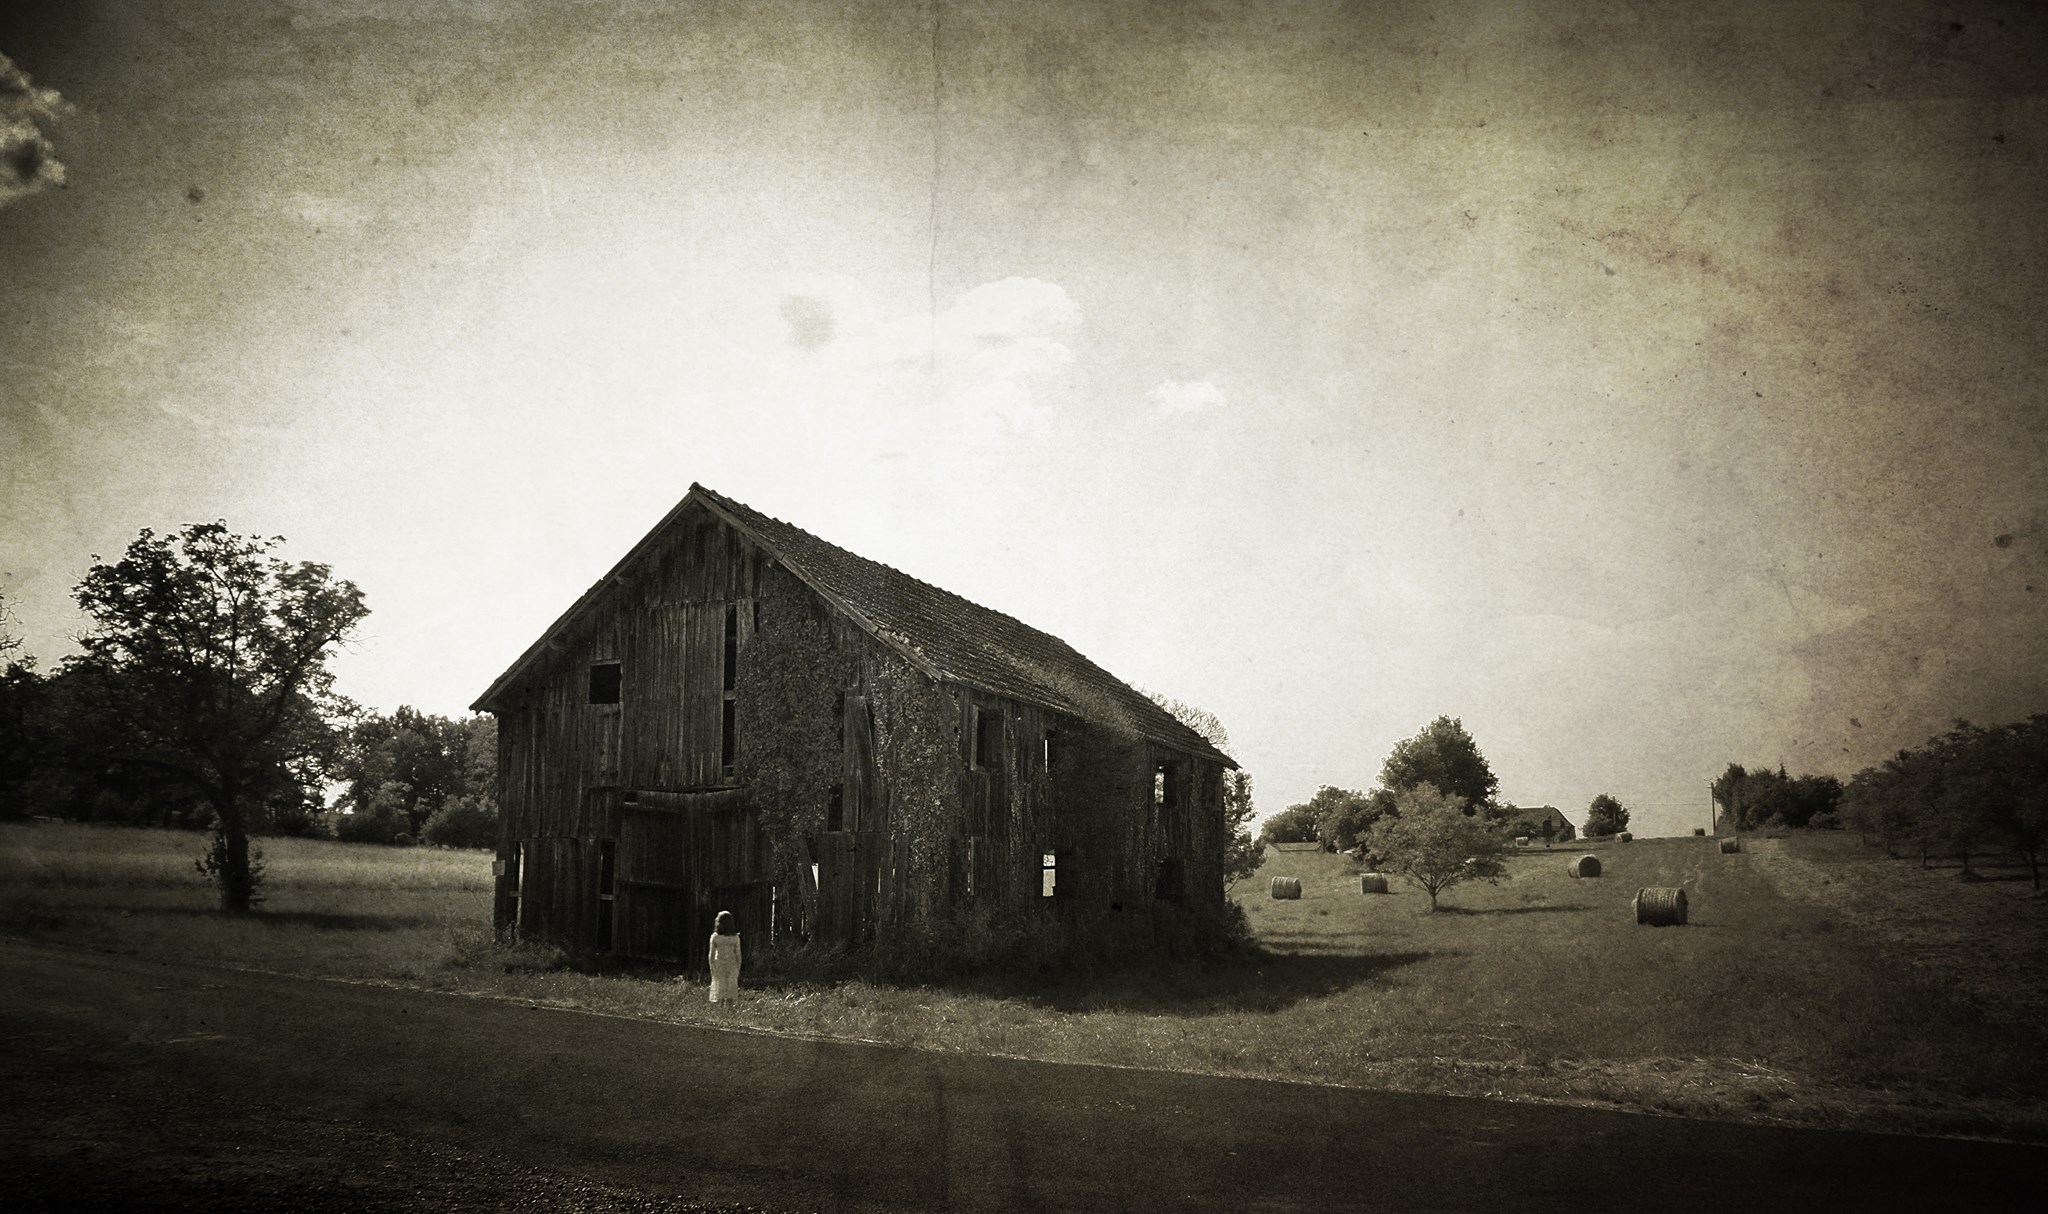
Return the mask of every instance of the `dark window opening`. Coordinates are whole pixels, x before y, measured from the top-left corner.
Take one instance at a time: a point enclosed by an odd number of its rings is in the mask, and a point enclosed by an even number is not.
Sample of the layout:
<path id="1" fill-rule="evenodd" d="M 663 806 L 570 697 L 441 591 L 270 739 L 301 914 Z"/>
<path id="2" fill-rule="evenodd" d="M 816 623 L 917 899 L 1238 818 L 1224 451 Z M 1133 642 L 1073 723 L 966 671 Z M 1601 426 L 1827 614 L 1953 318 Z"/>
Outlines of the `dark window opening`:
<path id="1" fill-rule="evenodd" d="M 1057 872 L 1057 857 L 1054 851 L 1046 851 L 1042 853 L 1041 870 L 1041 888 L 1040 893 L 1042 898 L 1052 898 L 1056 895 Z"/>
<path id="2" fill-rule="evenodd" d="M 729 692 L 735 688 L 738 644 L 738 609 L 736 604 L 728 604 L 725 611 L 723 688 Z"/>
<path id="3" fill-rule="evenodd" d="M 758 599 L 751 602 L 751 614 L 752 632 L 758 634 L 761 629 L 761 605 Z"/>
<path id="4" fill-rule="evenodd" d="M 734 699 L 728 697 L 723 701 L 722 720 L 721 757 L 720 764 L 725 774 L 731 775 L 735 764 L 736 744 L 736 707 Z"/>
<path id="5" fill-rule="evenodd" d="M 616 661 L 593 663 L 589 669 L 588 702 L 592 704 L 620 704 L 622 683 L 621 664 Z"/>
<path id="6" fill-rule="evenodd" d="M 831 788 L 829 801 L 827 809 L 825 830 L 830 831 L 839 831 L 844 829 L 844 784 L 834 784 Z"/>
<path id="7" fill-rule="evenodd" d="M 1180 901 L 1184 894 L 1183 864 L 1179 858 L 1171 858 L 1158 861 L 1155 894 L 1156 899 L 1170 901 Z"/>
<path id="8" fill-rule="evenodd" d="M 1002 748 L 1004 722 L 1000 711 L 977 709 L 974 751 L 974 767 L 985 769 L 999 765 Z"/>
<path id="9" fill-rule="evenodd" d="M 846 731 L 845 714 L 847 698 L 845 691 L 840 691 L 835 698 L 834 717 L 837 724 L 837 742 L 843 748 L 846 741 Z"/>
<path id="10" fill-rule="evenodd" d="M 600 844 L 600 869 L 598 887 L 597 949 L 601 951 L 610 951 L 613 946 L 613 932 L 615 897 L 616 842 L 604 839 Z"/>

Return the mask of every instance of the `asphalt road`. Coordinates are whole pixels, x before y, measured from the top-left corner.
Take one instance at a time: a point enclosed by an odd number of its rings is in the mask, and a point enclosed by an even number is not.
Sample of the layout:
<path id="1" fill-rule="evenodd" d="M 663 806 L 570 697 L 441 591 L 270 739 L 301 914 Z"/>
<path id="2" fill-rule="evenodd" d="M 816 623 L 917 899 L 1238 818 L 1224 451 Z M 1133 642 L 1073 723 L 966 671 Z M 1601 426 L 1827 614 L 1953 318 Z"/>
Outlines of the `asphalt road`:
<path id="1" fill-rule="evenodd" d="M 421 1209 L 1244 1210 L 2036 1210 L 2048 1208 L 2048 1148 L 1708 1123 L 1585 1110 L 940 1054 L 628 1020 L 495 1001 L 250 973 L 0 941 L 0 1207 L 30 1211 L 122 1207 L 335 1210 Z"/>

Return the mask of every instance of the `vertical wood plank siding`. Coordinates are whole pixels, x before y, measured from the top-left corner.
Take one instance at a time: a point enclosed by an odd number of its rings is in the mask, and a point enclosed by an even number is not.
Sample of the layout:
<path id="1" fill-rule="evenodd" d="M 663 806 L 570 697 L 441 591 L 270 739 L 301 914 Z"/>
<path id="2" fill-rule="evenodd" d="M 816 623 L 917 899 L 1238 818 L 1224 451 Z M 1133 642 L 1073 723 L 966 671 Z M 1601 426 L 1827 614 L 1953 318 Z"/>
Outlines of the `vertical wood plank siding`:
<path id="1" fill-rule="evenodd" d="M 1153 920 L 1161 861 L 1178 862 L 1187 899 L 1220 901 L 1223 841 L 1220 764 L 1032 705 L 955 684 L 936 688 L 900 656 L 809 591 L 736 530 L 703 508 L 686 511 L 497 701 L 502 828 L 497 926 L 563 945 L 581 959 L 596 952 L 599 859 L 608 840 L 617 855 L 611 953 L 701 968 L 712 913 L 733 909 L 751 939 L 767 943 L 772 864 L 752 795 L 722 766 L 727 610 L 734 612 L 740 665 L 755 637 L 757 601 L 808 603 L 856 674 L 852 685 L 822 690 L 838 697 L 840 831 L 826 831 L 831 789 L 818 790 L 818 804 L 775 807 L 795 819 L 820 873 L 813 906 L 777 906 L 785 924 L 806 916 L 813 938 L 852 944 L 900 929 L 929 927 L 966 908 L 1044 914 L 1133 934 Z M 952 738 L 958 767 L 901 805 L 906 758 L 886 752 L 891 737 L 908 737 L 902 712 L 913 712 L 925 738 Z M 620 663 L 619 704 L 589 704 L 590 665 Z M 1154 813 L 1152 772 L 1161 761 L 1176 765 L 1176 804 Z M 986 764 L 976 763 L 976 714 L 1001 724 Z M 1056 854 L 1058 897 L 1041 898 L 1041 857 Z M 921 683 L 923 700 L 899 693 L 904 679 Z M 1045 761 L 1046 734 L 1056 736 L 1054 763 Z"/>

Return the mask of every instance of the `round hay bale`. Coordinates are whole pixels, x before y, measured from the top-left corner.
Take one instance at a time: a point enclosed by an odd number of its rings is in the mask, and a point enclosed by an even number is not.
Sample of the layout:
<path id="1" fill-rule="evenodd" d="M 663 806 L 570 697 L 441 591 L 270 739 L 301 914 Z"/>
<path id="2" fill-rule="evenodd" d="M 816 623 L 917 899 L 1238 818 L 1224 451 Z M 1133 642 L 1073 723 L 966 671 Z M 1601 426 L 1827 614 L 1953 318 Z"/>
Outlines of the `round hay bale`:
<path id="1" fill-rule="evenodd" d="M 1361 894 L 1384 894 L 1389 892 L 1389 884 L 1386 876 L 1378 873 L 1367 873 L 1361 875 L 1359 879 L 1360 890 Z"/>
<path id="2" fill-rule="evenodd" d="M 1518 836 L 1515 841 L 1518 847 L 1525 847 L 1529 846 L 1530 840 L 1528 836 Z"/>
<path id="3" fill-rule="evenodd" d="M 1628 842 L 1632 840 L 1632 833 L 1625 831 L 1616 834 L 1617 840 L 1621 842 Z"/>
<path id="4" fill-rule="evenodd" d="M 1288 877 L 1273 877 L 1271 884 L 1271 897 L 1276 900 L 1299 900 L 1302 895 L 1302 882 L 1300 878 Z"/>
<path id="5" fill-rule="evenodd" d="M 1720 841 L 1719 849 L 1722 854 L 1735 854 L 1741 851 L 1740 839 L 1729 838 Z"/>
<path id="6" fill-rule="evenodd" d="M 1568 866 L 1568 873 L 1572 878 L 1591 877 L 1598 877 L 1601 872 L 1601 865 L 1597 856 L 1586 854 L 1571 861 Z"/>
<path id="7" fill-rule="evenodd" d="M 1648 887 L 1639 889 L 1633 902 L 1637 924 L 1650 926 L 1684 925 L 1687 921 L 1687 898 L 1683 888 Z"/>

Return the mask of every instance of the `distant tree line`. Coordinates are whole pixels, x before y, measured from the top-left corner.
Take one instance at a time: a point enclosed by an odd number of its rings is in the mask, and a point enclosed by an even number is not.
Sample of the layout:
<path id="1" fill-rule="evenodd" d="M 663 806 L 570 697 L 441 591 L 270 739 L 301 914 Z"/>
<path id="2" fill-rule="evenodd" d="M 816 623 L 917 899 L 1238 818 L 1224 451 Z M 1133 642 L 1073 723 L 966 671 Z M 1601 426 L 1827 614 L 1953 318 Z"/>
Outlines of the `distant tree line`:
<path id="1" fill-rule="evenodd" d="M 337 835 L 345 841 L 388 843 L 414 841 L 457 847 L 485 847 L 497 842 L 495 719 L 481 715 L 458 719 L 422 713 L 403 705 L 394 714 L 361 716 L 349 730 L 335 773 L 344 784 L 338 807 L 345 812 L 333 820 Z"/>
<path id="2" fill-rule="evenodd" d="M 388 716 L 348 705 L 333 717 L 302 719 L 253 762 L 243 792 L 248 831 L 259 836 L 339 837 L 345 841 L 479 847 L 496 842 L 495 721 L 486 715 L 455 720 L 402 707 Z M 198 782 L 167 766 L 155 744 L 119 706 L 139 694 L 128 673 L 81 655 L 66 659 L 45 676 L 31 657 L 9 661 L 0 672 L 0 819 L 39 815 L 76 821 L 205 830 L 219 814 Z"/>
<path id="3" fill-rule="evenodd" d="M 1844 793 L 1842 782 L 1831 776 L 1804 775 L 1791 778 L 1781 764 L 1775 771 L 1765 768 L 1751 770 L 1732 762 L 1711 785 L 1712 797 L 1722 822 L 1739 830 L 1753 830 L 1768 827 L 1802 828 L 1807 827 L 1827 828 L 1840 825 L 1836 814 Z"/>
<path id="4" fill-rule="evenodd" d="M 2037 714 L 2021 722 L 1987 728 L 1958 720 L 1949 730 L 1854 776 L 1841 797 L 1841 823 L 1882 844 L 1891 855 L 1918 854 L 1925 865 L 1933 856 L 1959 856 L 1967 873 L 1973 857 L 1996 851 L 2016 853 L 2028 863 L 2035 890 L 2041 887 L 2040 860 L 2048 824 L 2048 715 Z"/>

